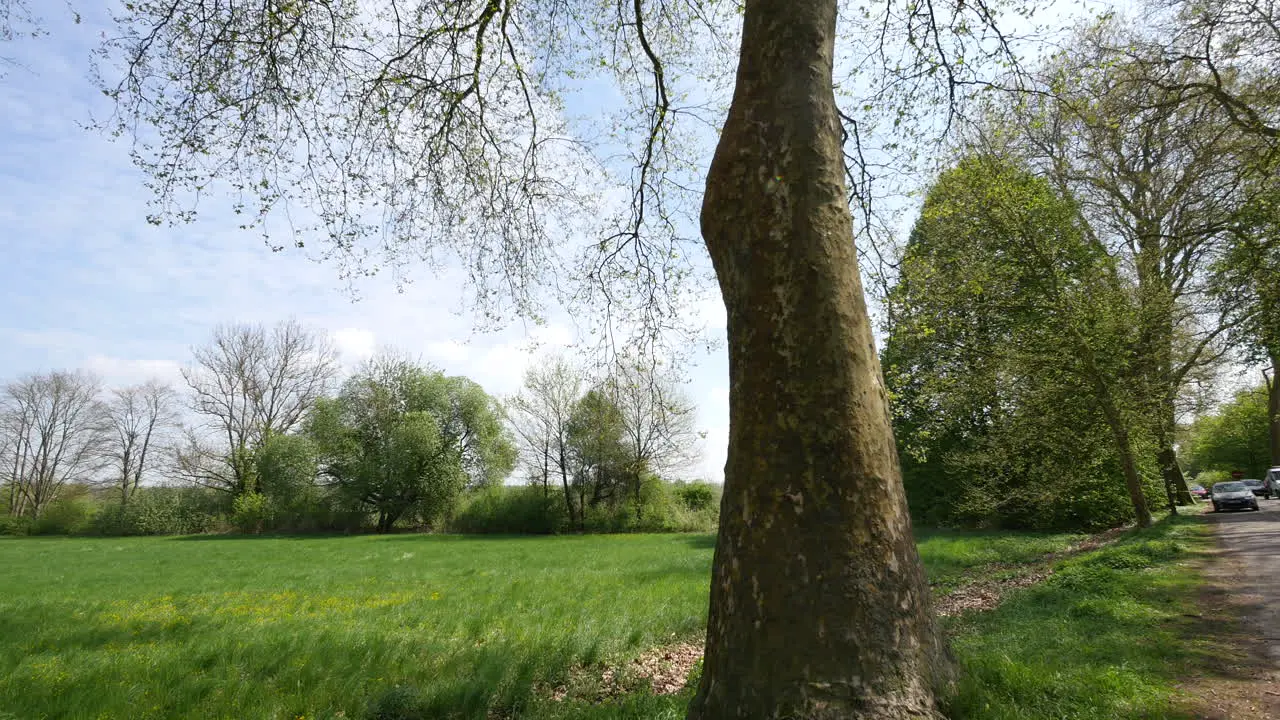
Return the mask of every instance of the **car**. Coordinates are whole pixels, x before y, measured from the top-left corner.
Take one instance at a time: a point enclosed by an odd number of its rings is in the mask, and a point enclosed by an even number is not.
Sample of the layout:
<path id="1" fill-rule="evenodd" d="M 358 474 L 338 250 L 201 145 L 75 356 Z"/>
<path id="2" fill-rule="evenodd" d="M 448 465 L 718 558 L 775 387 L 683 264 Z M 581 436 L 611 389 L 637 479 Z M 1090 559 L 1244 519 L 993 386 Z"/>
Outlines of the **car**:
<path id="1" fill-rule="evenodd" d="M 1268 497 L 1280 498 L 1280 467 L 1272 467 L 1267 472 L 1264 481 L 1264 486 L 1268 492 Z"/>
<path id="2" fill-rule="evenodd" d="M 1215 483 L 1211 489 L 1211 498 L 1215 512 L 1221 512 L 1230 509 L 1250 509 L 1255 511 L 1259 510 L 1257 499 L 1252 490 L 1242 481 L 1230 481 Z"/>
<path id="3" fill-rule="evenodd" d="M 1254 479 L 1244 479 L 1239 481 L 1249 488 L 1255 496 L 1267 498 L 1269 493 L 1262 480 Z"/>
<path id="4" fill-rule="evenodd" d="M 1192 483 L 1188 485 L 1188 489 L 1191 495 L 1202 500 L 1209 498 L 1210 494 L 1209 490 L 1203 486 L 1197 483 Z"/>

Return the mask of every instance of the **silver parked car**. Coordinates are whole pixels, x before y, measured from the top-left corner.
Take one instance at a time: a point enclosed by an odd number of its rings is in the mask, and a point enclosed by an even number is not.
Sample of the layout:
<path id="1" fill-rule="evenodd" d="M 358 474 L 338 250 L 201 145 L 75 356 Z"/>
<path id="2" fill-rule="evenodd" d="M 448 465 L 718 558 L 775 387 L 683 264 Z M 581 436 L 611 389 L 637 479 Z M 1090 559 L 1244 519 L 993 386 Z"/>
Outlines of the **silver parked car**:
<path id="1" fill-rule="evenodd" d="M 1211 491 L 1211 498 L 1215 512 L 1221 512 L 1228 509 L 1250 509 L 1255 511 L 1259 510 L 1257 498 L 1249 487 L 1239 481 L 1230 481 L 1213 484 Z"/>
<path id="2" fill-rule="evenodd" d="M 1267 472 L 1264 479 L 1263 484 L 1269 498 L 1280 498 L 1280 467 L 1272 467 Z"/>

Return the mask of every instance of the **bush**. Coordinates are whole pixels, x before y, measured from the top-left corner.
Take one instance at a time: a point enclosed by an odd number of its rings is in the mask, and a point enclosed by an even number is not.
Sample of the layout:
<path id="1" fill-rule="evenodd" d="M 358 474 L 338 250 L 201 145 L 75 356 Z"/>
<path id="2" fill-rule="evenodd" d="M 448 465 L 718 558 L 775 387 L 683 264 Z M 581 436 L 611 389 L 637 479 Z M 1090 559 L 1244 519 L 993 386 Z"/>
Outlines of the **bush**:
<path id="1" fill-rule="evenodd" d="M 67 535 L 83 533 L 89 531 L 96 508 L 90 498 L 82 496 L 64 498 L 54 502 L 31 523 L 29 531 L 31 535 Z"/>
<path id="2" fill-rule="evenodd" d="M 1229 472 L 1221 470 L 1205 470 L 1198 474 L 1192 481 L 1210 490 L 1215 483 L 1230 481 L 1232 479 Z"/>
<path id="3" fill-rule="evenodd" d="M 33 522 L 31 518 L 20 516 L 9 516 L 0 516 L 0 536 L 10 535 L 11 536 L 24 536 L 30 534 L 31 528 Z"/>
<path id="4" fill-rule="evenodd" d="M 649 476 L 642 482 L 639 503 L 631 494 L 617 501 L 587 507 L 580 527 L 570 523 L 562 492 L 555 488 L 546 489 L 540 486 L 502 486 L 483 489 L 466 495 L 448 526 L 450 531 L 459 533 L 542 534 L 581 530 L 597 533 L 656 532 L 710 532 L 716 529 L 720 498 L 715 487 L 702 483 L 688 485 L 668 483 L 655 476 Z"/>
<path id="5" fill-rule="evenodd" d="M 304 517 L 295 518 L 299 524 L 287 527 L 291 530 L 353 533 L 363 531 L 369 527 L 370 514 L 363 506 L 350 502 L 339 493 L 325 493 L 317 487 L 315 499 Z M 281 523 L 278 517 L 275 521 L 278 527 Z"/>
<path id="6" fill-rule="evenodd" d="M 699 512 L 711 509 L 719 499 L 716 493 L 710 485 L 700 482 L 686 484 L 676 484 L 674 489 L 677 497 L 688 510 Z"/>
<path id="7" fill-rule="evenodd" d="M 584 520 L 584 529 L 590 532 L 618 533 L 627 532 L 708 532 L 715 530 L 718 517 L 718 499 L 712 487 L 703 484 L 688 485 L 668 483 L 655 476 L 648 476 L 642 482 L 639 504 L 633 499 L 611 506 L 605 505 L 587 509 Z M 704 505 L 699 510 L 690 509 L 681 493 L 690 486 L 703 488 L 711 494 L 710 502 L 705 502 L 702 490 L 695 490 L 693 494 Z"/>
<path id="8" fill-rule="evenodd" d="M 113 501 L 100 509 L 88 531 L 96 534 L 113 536 L 198 534 L 212 530 L 225 512 L 225 500 L 214 492 L 199 488 L 145 487 L 135 491 L 128 505 L 123 506 Z"/>
<path id="9" fill-rule="evenodd" d="M 452 531 L 462 533 L 549 534 L 568 530 L 568 519 L 562 495 L 551 490 L 536 486 L 496 486 L 478 490 L 463 497 L 457 511 L 448 526 Z"/>
<path id="10" fill-rule="evenodd" d="M 267 497 L 271 508 L 270 529 L 298 531 L 318 530 L 326 527 L 324 520 L 327 514 L 321 506 L 321 492 L 315 483 L 318 472 L 317 452 L 314 443 L 304 436 L 290 435 L 272 435 L 255 454 L 258 491 Z"/>
<path id="11" fill-rule="evenodd" d="M 242 532 L 260 533 L 270 521 L 272 516 L 272 509 L 270 500 L 266 495 L 256 492 L 249 492 L 236 497 L 233 503 L 233 510 L 231 520 L 233 525 Z"/>

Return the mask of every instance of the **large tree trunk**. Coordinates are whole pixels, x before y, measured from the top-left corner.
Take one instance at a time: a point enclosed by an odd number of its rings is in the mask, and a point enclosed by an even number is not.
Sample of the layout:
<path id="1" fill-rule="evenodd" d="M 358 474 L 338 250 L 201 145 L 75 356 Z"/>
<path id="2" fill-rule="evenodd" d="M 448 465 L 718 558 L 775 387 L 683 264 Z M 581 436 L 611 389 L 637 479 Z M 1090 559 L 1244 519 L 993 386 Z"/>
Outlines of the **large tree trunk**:
<path id="1" fill-rule="evenodd" d="M 1145 498 L 1128 428 L 1114 406 L 1106 409 L 1105 414 L 1116 444 L 1128 493 L 1135 512 L 1135 519 L 1138 527 L 1143 528 L 1152 526 L 1152 517 Z"/>
<path id="2" fill-rule="evenodd" d="M 935 693 L 952 672 L 930 608 L 928 587 L 912 535 L 882 380 L 858 273 L 831 75 L 837 0 L 746 0 L 740 63 L 732 106 L 711 167 L 702 212 L 702 229 L 725 300 L 730 371 L 730 433 L 719 535 L 715 553 L 704 672 L 688 717 L 700 720 L 727 718 L 936 718 Z"/>
<path id="3" fill-rule="evenodd" d="M 1083 361 L 1087 378 L 1093 388 L 1096 399 L 1112 434 L 1121 463 L 1122 473 L 1135 515 L 1136 524 L 1140 527 L 1149 527 L 1153 521 L 1144 494 L 1128 423 L 1105 376 L 1100 370 L 1094 353 L 1082 337 L 1076 334 L 1081 341 L 1078 347 L 1080 357 Z"/>
<path id="4" fill-rule="evenodd" d="M 1092 351 L 1085 345 L 1081 343 L 1080 352 L 1085 363 L 1089 379 L 1094 389 L 1095 395 L 1112 435 L 1121 464 L 1122 473 L 1135 515 L 1136 524 L 1140 527 L 1148 527 L 1153 523 L 1143 490 L 1141 478 L 1138 470 L 1129 427 L 1111 389 L 1098 367 Z"/>
<path id="5" fill-rule="evenodd" d="M 1172 443 L 1164 443 L 1159 451 L 1157 458 L 1161 469 L 1163 482 L 1170 497 L 1178 505 L 1189 505 L 1194 504 L 1194 500 L 1191 496 L 1179 463 L 1176 450 L 1172 447 Z M 1177 508 L 1171 508 L 1175 513 Z"/>
<path id="6" fill-rule="evenodd" d="M 1176 450 L 1173 446 L 1174 433 L 1176 426 L 1175 398 L 1171 395 L 1163 401 L 1159 411 L 1160 421 L 1157 430 L 1157 438 L 1158 444 L 1157 459 L 1165 486 L 1179 505 L 1195 504 L 1179 464 Z"/>
<path id="7" fill-rule="evenodd" d="M 1268 392 L 1270 462 L 1272 467 L 1280 467 L 1280 354 L 1272 354 L 1270 358 L 1271 366 L 1271 372 L 1267 382 Z"/>
<path id="8" fill-rule="evenodd" d="M 563 490 L 570 528 L 575 527 L 575 521 L 574 502 L 570 486 L 569 475 L 567 464 L 568 459 L 564 441 L 560 440 L 558 449 L 559 453 L 559 465 Z"/>
<path id="9" fill-rule="evenodd" d="M 1166 258 L 1170 251 L 1163 225 L 1164 217 L 1140 218 L 1136 226 L 1139 250 L 1135 259 L 1140 296 L 1138 376 L 1152 403 L 1152 432 L 1156 442 L 1156 461 L 1160 468 L 1166 493 L 1179 505 L 1192 505 L 1194 501 L 1178 464 L 1173 442 L 1176 425 L 1176 401 L 1183 379 L 1175 372 L 1173 356 L 1175 337 L 1175 297 L 1170 278 L 1164 268 Z M 1171 502 L 1170 509 L 1176 513 L 1176 506 Z"/>

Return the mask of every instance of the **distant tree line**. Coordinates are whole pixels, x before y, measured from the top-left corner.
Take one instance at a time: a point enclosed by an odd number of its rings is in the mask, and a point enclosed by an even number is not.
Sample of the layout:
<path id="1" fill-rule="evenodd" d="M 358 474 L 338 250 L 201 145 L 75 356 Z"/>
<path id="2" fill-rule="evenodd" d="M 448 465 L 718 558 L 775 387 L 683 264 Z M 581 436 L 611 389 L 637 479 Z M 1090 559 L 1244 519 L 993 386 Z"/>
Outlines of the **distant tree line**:
<path id="1" fill-rule="evenodd" d="M 1269 423 L 1275 414 L 1270 407 L 1270 382 L 1262 385 L 1242 389 L 1214 412 L 1198 417 L 1184 429 L 1182 441 L 1189 471 L 1200 483 L 1229 479 L 1231 472 L 1244 472 L 1246 477 L 1262 479 L 1269 468 L 1280 465 L 1273 457 Z"/>
<path id="2" fill-rule="evenodd" d="M 389 531 L 398 527 L 445 529 L 462 514 L 467 531 L 551 532 L 572 530 L 707 529 L 715 520 L 708 486 L 677 489 L 658 475 L 685 471 L 696 452 L 693 409 L 672 381 L 649 367 L 628 364 L 597 383 L 564 358 L 554 358 L 529 373 L 523 393 L 504 404 L 466 377 L 453 377 L 388 350 L 365 361 L 340 383 L 338 353 L 323 335 L 289 320 L 272 326 L 229 325 L 216 328 L 209 343 L 194 349 L 192 362 L 183 370 L 184 394 L 157 381 L 107 391 L 91 373 L 57 371 L 33 374 L 5 384 L 0 399 L 0 532 L 198 533 L 221 528 L 244 531 Z M 504 487 L 519 465 L 536 488 Z M 564 488 L 563 504 L 546 502 L 556 481 Z M 524 498 L 541 497 L 534 519 Z M 628 522 L 602 521 L 620 515 L 635 519 Z M 698 516 L 673 522 L 679 512 Z"/>

